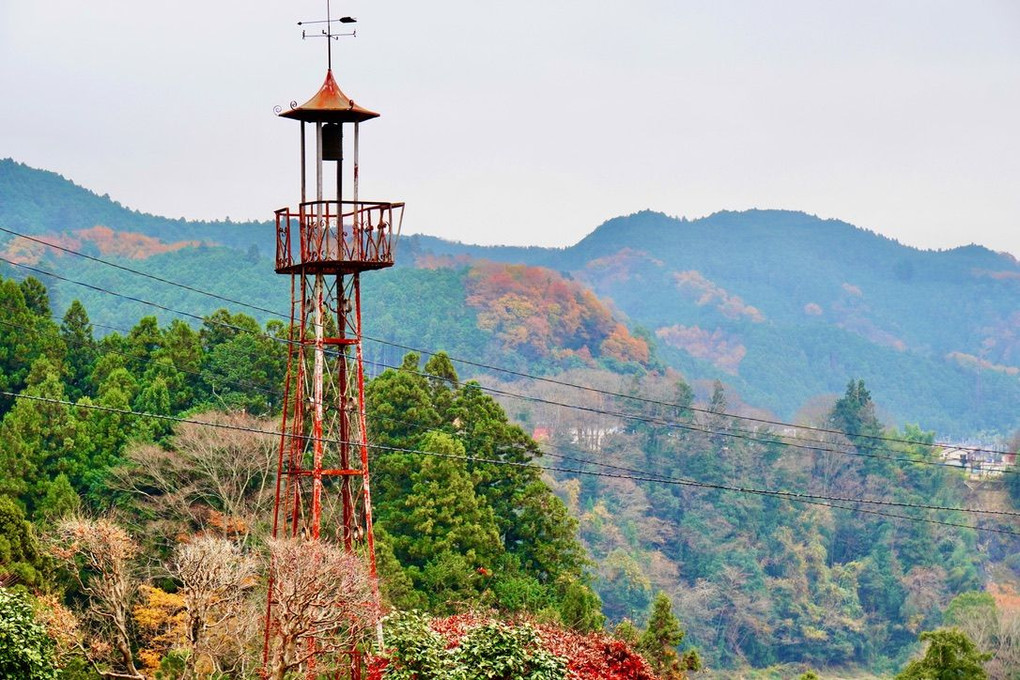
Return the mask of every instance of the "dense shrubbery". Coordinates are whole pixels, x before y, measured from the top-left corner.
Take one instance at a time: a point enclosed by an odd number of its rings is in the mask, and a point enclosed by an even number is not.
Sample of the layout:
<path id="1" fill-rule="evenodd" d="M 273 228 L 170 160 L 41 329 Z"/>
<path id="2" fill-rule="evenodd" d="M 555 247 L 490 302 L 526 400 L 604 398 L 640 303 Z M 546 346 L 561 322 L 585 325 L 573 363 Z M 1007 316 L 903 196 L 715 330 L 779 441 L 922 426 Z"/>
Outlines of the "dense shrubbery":
<path id="1" fill-rule="evenodd" d="M 679 674 L 657 676 L 650 665 L 625 642 L 601 633 L 582 633 L 555 626 L 522 620 L 500 621 L 478 614 L 464 614 L 440 618 L 431 618 L 415 612 L 393 616 L 386 621 L 386 652 L 372 659 L 370 677 L 397 680 L 441 680 L 448 677 L 463 680 L 490 678 L 501 680 L 558 680 L 569 677 L 578 680 L 650 680 L 685 677 Z"/>

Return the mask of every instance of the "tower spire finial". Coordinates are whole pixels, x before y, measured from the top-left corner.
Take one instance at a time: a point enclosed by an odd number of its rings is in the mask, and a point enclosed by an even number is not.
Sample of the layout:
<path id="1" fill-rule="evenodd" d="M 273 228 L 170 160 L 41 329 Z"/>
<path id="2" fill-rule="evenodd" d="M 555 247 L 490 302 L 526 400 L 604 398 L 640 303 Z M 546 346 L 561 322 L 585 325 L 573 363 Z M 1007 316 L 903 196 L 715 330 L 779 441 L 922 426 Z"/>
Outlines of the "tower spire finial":
<path id="1" fill-rule="evenodd" d="M 348 24 L 356 23 L 358 19 L 348 16 L 343 16 L 337 19 L 332 19 L 331 14 L 330 0 L 326 0 L 326 13 L 327 17 L 325 20 L 307 21 L 301 21 L 297 22 L 298 26 L 305 26 L 313 24 L 325 24 L 325 29 L 320 29 L 320 33 L 309 33 L 304 28 L 302 31 L 302 39 L 313 38 L 326 38 L 327 46 L 327 68 L 332 71 L 332 41 L 337 40 L 341 37 L 356 37 L 356 30 L 346 33 L 334 33 L 332 29 L 333 23 Z"/>

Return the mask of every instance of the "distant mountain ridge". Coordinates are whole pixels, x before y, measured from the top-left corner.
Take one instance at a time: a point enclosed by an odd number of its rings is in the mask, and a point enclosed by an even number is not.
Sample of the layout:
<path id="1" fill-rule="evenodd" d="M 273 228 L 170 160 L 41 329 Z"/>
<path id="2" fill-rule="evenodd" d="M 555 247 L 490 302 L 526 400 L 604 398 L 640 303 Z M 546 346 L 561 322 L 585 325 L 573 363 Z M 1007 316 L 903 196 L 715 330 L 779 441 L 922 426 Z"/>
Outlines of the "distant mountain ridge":
<path id="1" fill-rule="evenodd" d="M 921 251 L 838 220 L 824 220 L 794 211 L 752 210 L 718 213 L 693 221 L 647 211 L 608 220 L 579 242 L 567 248 L 474 246 L 417 234 L 401 237 L 396 270 L 366 278 L 366 324 L 374 335 L 539 372 L 575 365 L 581 355 L 543 350 L 532 356 L 514 351 L 495 337 L 509 331 L 492 320 L 511 297 L 495 292 L 469 305 L 472 272 L 486 271 L 484 261 L 547 268 L 567 282 L 590 289 L 630 331 L 612 331 L 628 347 L 637 338 L 650 345 L 659 362 L 679 369 L 692 381 L 720 379 L 747 401 L 789 419 L 819 395 L 840 393 L 851 378 L 863 378 L 893 421 L 917 423 L 948 437 L 1020 429 L 1020 264 L 1012 257 L 975 245 L 944 251 Z M 0 226 L 26 234 L 78 238 L 99 226 L 160 240 L 158 245 L 136 238 L 153 255 L 143 262 L 147 271 L 238 299 L 262 299 L 274 309 L 287 310 L 286 290 L 266 260 L 274 249 L 272 224 L 173 220 L 133 211 L 51 173 L 0 159 Z M 63 310 L 73 297 L 82 297 L 95 319 L 112 312 L 133 319 L 151 311 L 131 311 L 96 294 L 55 284 L 55 308 Z M 151 297 L 169 306 L 187 299 L 191 310 L 223 305 L 162 287 L 151 290 Z M 520 331 L 554 318 L 533 297 L 524 317 Z M 111 284 L 111 274 L 79 260 L 75 265 L 82 277 Z M 599 310 L 602 319 L 601 344 L 614 326 Z M 120 277 L 117 284 L 136 288 L 144 283 Z M 0 234 L 0 247 L 11 247 L 11 238 Z M 200 247 L 171 245 L 200 240 Z M 551 281 L 533 272 L 521 277 Z M 245 253 L 242 258 L 218 245 Z"/>
<path id="2" fill-rule="evenodd" d="M 1013 257 L 973 245 L 946 251 L 922 251 L 837 220 L 824 220 L 793 211 L 720 212 L 691 222 L 648 211 L 609 220 L 572 247 L 558 249 L 471 246 L 428 237 L 409 237 L 401 247 L 415 258 L 430 255 L 463 256 L 549 267 L 587 283 L 599 296 L 611 300 L 633 326 L 645 327 L 658 338 L 660 356 L 693 378 L 718 378 L 735 387 L 747 399 L 789 417 L 815 394 L 838 392 L 852 376 L 864 378 L 896 419 L 957 433 L 978 429 L 1009 430 L 1020 425 L 1010 406 L 1020 395 L 1020 264 Z"/>
<path id="3" fill-rule="evenodd" d="M 129 231 L 160 239 L 166 242 L 197 241 L 242 249 L 254 244 L 266 249 L 272 245 L 272 229 L 268 222 L 203 221 L 167 218 L 129 209 L 106 195 L 101 196 L 53 172 L 32 168 L 8 157 L 0 160 L 0 225 L 27 234 L 62 234 L 91 228 L 100 225 L 119 231 Z"/>

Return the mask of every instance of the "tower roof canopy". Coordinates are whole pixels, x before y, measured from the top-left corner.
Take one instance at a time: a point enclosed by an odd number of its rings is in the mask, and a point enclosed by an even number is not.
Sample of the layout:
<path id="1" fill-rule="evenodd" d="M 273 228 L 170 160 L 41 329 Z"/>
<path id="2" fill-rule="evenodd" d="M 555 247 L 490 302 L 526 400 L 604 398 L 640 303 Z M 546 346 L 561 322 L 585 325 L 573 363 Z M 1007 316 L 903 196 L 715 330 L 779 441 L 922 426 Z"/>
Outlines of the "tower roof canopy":
<path id="1" fill-rule="evenodd" d="M 360 122 L 380 116 L 379 114 L 358 105 L 341 91 L 330 69 L 327 73 L 323 85 L 313 97 L 300 106 L 281 112 L 279 116 L 310 122 L 330 122 L 334 123 L 353 122 Z"/>

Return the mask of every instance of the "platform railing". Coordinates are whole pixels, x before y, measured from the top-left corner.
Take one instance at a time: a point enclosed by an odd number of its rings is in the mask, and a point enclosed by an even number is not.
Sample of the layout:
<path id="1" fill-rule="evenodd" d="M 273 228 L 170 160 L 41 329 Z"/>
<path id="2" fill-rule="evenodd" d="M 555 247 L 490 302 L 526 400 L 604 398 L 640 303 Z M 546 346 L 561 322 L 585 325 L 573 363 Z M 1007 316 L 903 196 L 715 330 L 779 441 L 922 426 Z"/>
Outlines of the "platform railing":
<path id="1" fill-rule="evenodd" d="M 393 265 L 395 241 L 399 234 L 403 211 L 403 203 L 352 201 L 312 201 L 300 204 L 296 213 L 289 208 L 276 210 L 276 270 L 280 272 L 311 266 L 322 270 L 329 269 L 332 262 L 340 273 L 387 267 Z"/>

